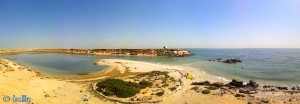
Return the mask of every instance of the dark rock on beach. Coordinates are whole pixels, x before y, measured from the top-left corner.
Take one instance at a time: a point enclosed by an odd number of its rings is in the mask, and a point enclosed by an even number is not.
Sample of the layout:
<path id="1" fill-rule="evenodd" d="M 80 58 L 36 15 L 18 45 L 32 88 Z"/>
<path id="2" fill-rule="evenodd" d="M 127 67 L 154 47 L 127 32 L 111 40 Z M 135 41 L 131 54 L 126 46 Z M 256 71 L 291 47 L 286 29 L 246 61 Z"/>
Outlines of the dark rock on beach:
<path id="1" fill-rule="evenodd" d="M 209 81 L 204 81 L 202 82 L 194 82 L 190 85 L 201 85 L 210 86 L 211 85 Z"/>
<path id="2" fill-rule="evenodd" d="M 201 92 L 204 94 L 206 94 L 210 92 L 210 90 L 213 94 L 211 95 L 215 95 L 222 96 L 225 94 L 236 97 L 237 99 L 242 100 L 248 100 L 248 104 L 300 104 L 300 84 L 299 86 L 295 85 L 287 86 L 282 86 L 268 85 L 260 86 L 255 80 L 251 80 L 246 84 L 245 84 L 241 81 L 233 79 L 232 81 L 224 85 L 222 82 L 217 82 L 211 83 L 207 81 L 199 82 L 193 82 L 192 85 L 196 85 L 198 86 L 194 86 L 191 90 L 193 90 L 197 92 Z M 204 85 L 205 90 L 200 89 L 201 87 L 202 89 Z"/>
<path id="3" fill-rule="evenodd" d="M 246 84 L 247 87 L 256 88 L 260 87 L 259 86 L 254 80 L 250 80 L 249 83 Z"/>
<path id="4" fill-rule="evenodd" d="M 212 83 L 211 86 L 219 87 L 223 87 L 224 85 L 224 83 L 220 82 L 214 82 L 216 83 Z"/>
<path id="5" fill-rule="evenodd" d="M 229 83 L 227 84 L 230 86 L 239 87 L 237 88 L 242 87 L 243 87 L 243 81 L 238 81 L 234 79 Z"/>
<path id="6" fill-rule="evenodd" d="M 280 87 L 276 87 L 277 89 L 282 90 L 288 90 L 288 87 L 282 87 L 278 86 Z"/>

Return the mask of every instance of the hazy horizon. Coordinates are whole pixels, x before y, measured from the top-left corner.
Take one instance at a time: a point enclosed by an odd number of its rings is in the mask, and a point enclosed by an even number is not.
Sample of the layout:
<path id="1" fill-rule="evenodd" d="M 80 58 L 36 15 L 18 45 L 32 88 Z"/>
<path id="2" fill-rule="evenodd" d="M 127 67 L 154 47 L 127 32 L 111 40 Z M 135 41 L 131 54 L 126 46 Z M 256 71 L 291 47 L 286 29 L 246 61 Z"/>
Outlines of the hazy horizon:
<path id="1" fill-rule="evenodd" d="M 233 0 L 229 1 L 215 0 L 191 0 L 187 1 L 181 0 L 134 0 L 130 1 L 112 0 L 74 0 L 70 1 L 64 0 L 53 0 L 49 1 L 31 0 L 22 1 L 16 0 L 1 0 L 0 3 L 0 49 L 48 48 L 161 48 L 166 45 L 170 48 L 300 48 L 300 1 L 292 0 L 251 0 L 247 1 Z"/>

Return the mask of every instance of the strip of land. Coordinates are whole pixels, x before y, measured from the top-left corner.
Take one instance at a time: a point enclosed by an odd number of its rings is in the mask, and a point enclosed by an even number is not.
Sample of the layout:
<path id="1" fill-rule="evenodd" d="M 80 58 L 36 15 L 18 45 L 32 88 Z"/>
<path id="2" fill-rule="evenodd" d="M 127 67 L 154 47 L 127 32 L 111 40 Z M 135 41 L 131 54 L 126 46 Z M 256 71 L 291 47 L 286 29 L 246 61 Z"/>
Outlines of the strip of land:
<path id="1" fill-rule="evenodd" d="M 25 95 L 31 98 L 31 102 L 35 104 L 69 104 L 78 103 L 99 104 L 97 103 L 106 104 L 114 104 L 119 102 L 104 97 L 94 91 L 93 88 L 94 84 L 109 78 L 115 78 L 127 80 L 128 76 L 133 76 L 154 71 L 167 71 L 169 76 L 173 77 L 180 82 L 179 86 L 175 83 L 178 89 L 176 92 L 172 92 L 167 96 L 163 96 L 163 100 L 158 103 L 165 104 L 244 104 L 248 103 L 252 104 L 259 103 L 278 104 L 286 102 L 293 104 L 297 104 L 300 100 L 299 93 L 286 90 L 282 91 L 280 90 L 286 88 L 280 88 L 276 89 L 271 86 L 266 86 L 262 89 L 258 88 L 255 82 L 249 82 L 246 87 L 242 82 L 236 81 L 229 82 L 225 80 L 205 73 L 197 69 L 185 66 L 164 65 L 164 64 L 152 63 L 137 61 L 113 59 L 98 60 L 94 62 L 99 65 L 109 65 L 107 69 L 85 75 L 67 76 L 62 77 L 52 76 L 42 73 L 6 59 L 0 59 L 0 95 L 13 97 L 13 95 L 20 96 Z M 156 86 L 140 91 L 146 94 L 153 92 L 152 88 L 157 88 Z M 137 101 L 143 98 L 144 94 L 138 94 L 136 97 Z M 187 77 L 187 73 L 193 76 L 191 79 Z M 204 92 L 205 89 L 209 89 L 211 93 Z M 153 97 L 153 99 L 160 98 L 158 97 Z M 159 89 L 162 86 L 157 85 Z"/>
<path id="2" fill-rule="evenodd" d="M 194 86 L 190 84 L 195 81 L 202 81 L 219 82 L 228 83 L 224 80 L 222 80 L 216 77 L 212 76 L 193 68 L 185 66 L 177 66 L 158 64 L 144 62 L 114 59 L 104 59 L 106 60 L 101 60 L 97 61 L 97 64 L 103 65 L 107 65 L 112 66 L 117 68 L 121 73 L 128 69 L 132 72 L 141 73 L 149 72 L 154 71 L 167 71 L 171 77 L 182 80 L 181 88 L 180 89 L 169 96 L 166 96 L 163 101 L 158 103 L 165 104 L 186 104 L 184 103 L 191 104 L 243 104 L 247 103 L 247 100 L 239 100 L 233 96 L 217 96 L 210 94 L 206 95 L 200 94 L 194 91 L 190 90 Z M 193 80 L 187 79 L 186 79 L 184 75 L 188 73 L 193 75 Z"/>
<path id="3" fill-rule="evenodd" d="M 52 53 L 58 53 L 77 54 L 86 54 L 92 55 L 111 56 L 159 56 L 178 57 L 183 57 L 192 55 L 193 54 L 189 51 L 185 49 L 166 49 L 168 48 L 163 49 L 159 48 L 143 49 L 125 49 L 120 48 L 116 49 L 23 49 L 5 50 L 0 50 L 0 54 L 3 53 L 8 53 L 12 54 L 14 53 L 29 52 L 33 52 Z"/>
<path id="4" fill-rule="evenodd" d="M 1 95 L 6 95 L 10 96 L 14 95 L 19 96 L 26 94 L 28 98 L 31 97 L 31 101 L 35 104 L 47 103 L 48 104 L 56 104 L 85 103 L 95 104 L 97 103 L 106 104 L 115 103 L 115 102 L 105 99 L 93 91 L 92 90 L 92 85 L 97 82 L 108 78 L 122 77 L 130 75 L 137 75 L 137 74 L 156 70 L 163 71 L 174 71 L 169 75 L 175 77 L 180 78 L 181 76 L 180 72 L 194 73 L 193 74 L 196 80 L 202 81 L 206 80 L 213 81 L 217 81 L 218 79 L 200 72 L 190 69 L 192 68 L 184 67 L 156 64 L 143 62 L 123 60 L 110 59 L 106 60 L 101 60 L 97 61 L 98 64 L 109 65 L 111 66 L 108 69 L 97 72 L 91 73 L 90 75 L 80 76 L 73 76 L 64 78 L 60 78 L 47 75 L 13 62 L 6 59 L 0 59 L 0 80 L 0 89 L 2 89 L 0 92 Z M 161 104 L 168 104 L 172 103 L 181 104 L 185 102 L 192 103 L 201 102 L 218 104 L 220 100 L 229 101 L 228 104 L 236 103 L 235 104 L 246 102 L 242 100 L 238 100 L 235 98 L 230 96 L 228 97 L 216 97 L 212 95 L 204 96 L 188 90 L 191 86 L 190 84 L 193 80 L 186 80 L 183 89 L 171 96 L 168 96 Z M 193 96 L 184 96 L 189 94 Z M 175 97 L 178 100 L 174 100 Z"/>

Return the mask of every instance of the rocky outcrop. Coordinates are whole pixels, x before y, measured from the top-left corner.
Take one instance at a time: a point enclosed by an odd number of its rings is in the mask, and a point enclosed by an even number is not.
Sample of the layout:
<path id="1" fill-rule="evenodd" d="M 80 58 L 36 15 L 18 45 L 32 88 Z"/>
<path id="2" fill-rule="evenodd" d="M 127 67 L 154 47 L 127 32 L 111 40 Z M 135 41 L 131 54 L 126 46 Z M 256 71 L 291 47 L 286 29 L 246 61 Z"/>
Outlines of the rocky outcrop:
<path id="1" fill-rule="evenodd" d="M 231 64 L 243 62 L 238 58 L 224 59 L 219 58 L 215 60 L 210 60 L 208 61 L 219 62 Z"/>
<path id="2" fill-rule="evenodd" d="M 243 81 L 238 81 L 234 79 L 229 83 L 228 82 L 227 86 L 232 87 L 239 87 L 237 88 L 243 87 Z"/>
<path id="3" fill-rule="evenodd" d="M 198 93 L 200 93 L 204 90 L 214 90 L 212 95 L 223 96 L 224 94 L 233 96 L 240 100 L 248 100 L 248 104 L 300 104 L 300 84 L 299 86 L 295 85 L 287 86 L 279 86 L 269 85 L 259 86 L 259 85 L 256 81 L 252 80 L 245 84 L 243 84 L 243 81 L 239 81 L 234 79 L 232 81 L 222 86 L 224 84 L 220 82 L 211 83 L 207 81 L 201 82 L 192 82 L 194 83 L 190 84 L 194 86 L 190 89 Z"/>

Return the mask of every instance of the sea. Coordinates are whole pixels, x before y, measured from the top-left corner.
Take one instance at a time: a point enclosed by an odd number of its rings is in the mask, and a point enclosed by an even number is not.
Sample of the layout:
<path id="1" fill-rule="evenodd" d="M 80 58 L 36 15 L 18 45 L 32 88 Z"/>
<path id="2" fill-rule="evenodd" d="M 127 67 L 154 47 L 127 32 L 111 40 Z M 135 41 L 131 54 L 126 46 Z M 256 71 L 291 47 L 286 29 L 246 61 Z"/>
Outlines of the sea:
<path id="1" fill-rule="evenodd" d="M 98 66 L 93 64 L 94 61 L 101 59 L 120 59 L 140 61 L 155 63 L 174 65 L 179 65 L 192 67 L 205 72 L 211 75 L 228 79 L 228 80 L 235 79 L 242 80 L 246 82 L 249 80 L 254 80 L 260 84 L 269 85 L 300 85 L 300 49 L 265 49 L 261 48 L 257 49 L 253 48 L 239 49 L 217 49 L 195 48 L 188 48 L 187 50 L 191 51 L 193 54 L 192 56 L 184 57 L 156 57 L 124 56 L 105 56 L 83 55 L 66 54 L 58 53 L 24 53 L 18 54 L 4 55 L 0 56 L 0 57 L 9 59 L 16 62 L 24 65 L 31 68 L 45 73 L 59 75 L 79 75 L 97 71 L 105 69 L 108 66 Z M 231 64 L 209 61 L 210 60 L 219 59 L 217 58 L 226 59 L 234 58 L 238 58 L 243 61 L 240 63 Z"/>

